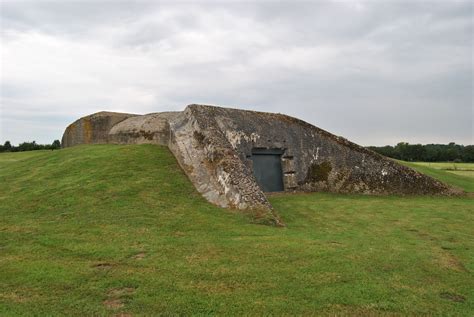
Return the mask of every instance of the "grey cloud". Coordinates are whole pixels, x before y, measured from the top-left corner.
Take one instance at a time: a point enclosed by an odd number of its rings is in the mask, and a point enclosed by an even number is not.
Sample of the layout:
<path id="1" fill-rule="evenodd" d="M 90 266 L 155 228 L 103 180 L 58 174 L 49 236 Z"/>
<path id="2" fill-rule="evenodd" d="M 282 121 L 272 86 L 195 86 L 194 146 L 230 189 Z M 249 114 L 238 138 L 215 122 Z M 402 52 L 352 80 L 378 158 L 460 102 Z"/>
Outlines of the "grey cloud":
<path id="1" fill-rule="evenodd" d="M 92 33 L 97 26 L 111 24 L 124 23 L 133 21 L 137 19 L 152 6 L 152 2 L 130 3 L 119 1 L 115 2 L 109 1 L 98 2 L 92 1 L 1 1 L 2 21 L 2 27 L 9 29 L 17 29 L 25 31 L 32 30 L 58 34 L 62 33 L 76 35 L 83 33 Z"/>
<path id="2" fill-rule="evenodd" d="M 60 136 L 64 127 L 79 116 L 102 110 L 110 110 L 140 113 L 180 109 L 190 103 L 207 103 L 291 114 L 364 145 L 393 143 L 400 141 L 473 143 L 472 127 L 473 121 L 472 3 L 468 1 L 361 1 L 341 2 L 329 1 L 307 2 L 217 2 L 171 3 L 146 1 L 124 2 L 21 2 L 5 1 L 1 3 L 2 41 L 6 53 L 2 53 L 1 103 L 2 110 L 0 142 L 10 138 L 14 143 L 31 139 L 31 135 L 38 135 L 37 141 L 48 142 Z M 42 123 L 49 126 L 41 131 Z"/>

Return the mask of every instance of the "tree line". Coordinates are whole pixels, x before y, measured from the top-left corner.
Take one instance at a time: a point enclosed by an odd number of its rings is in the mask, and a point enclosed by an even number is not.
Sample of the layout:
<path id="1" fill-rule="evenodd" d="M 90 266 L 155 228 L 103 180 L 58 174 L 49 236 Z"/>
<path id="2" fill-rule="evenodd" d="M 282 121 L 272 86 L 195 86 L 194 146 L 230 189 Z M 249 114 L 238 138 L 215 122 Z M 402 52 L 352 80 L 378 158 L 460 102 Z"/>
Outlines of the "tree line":
<path id="1" fill-rule="evenodd" d="M 405 142 L 401 142 L 394 146 L 389 146 L 391 145 L 377 147 L 375 146 L 368 146 L 369 149 L 388 157 L 400 160 L 409 161 L 443 162 L 474 162 L 474 145 L 467 145 L 467 146 L 456 144 L 454 142 L 447 144 L 428 144 L 424 145 L 418 144 L 410 144 Z"/>
<path id="2" fill-rule="evenodd" d="M 380 154 L 392 158 L 407 161 L 445 162 L 451 161 L 454 162 L 474 162 L 474 145 L 467 145 L 467 146 L 456 144 L 454 142 L 447 144 L 428 144 L 424 145 L 418 144 L 410 144 L 406 142 L 401 142 L 394 146 L 369 146 L 367 148 Z M 53 144 L 37 144 L 35 141 L 31 142 L 24 142 L 16 146 L 11 145 L 10 141 L 6 141 L 4 145 L 0 145 L 0 152 L 15 152 L 39 150 L 52 150 L 61 148 L 61 142 L 58 140 L 54 140 Z"/>
<path id="3" fill-rule="evenodd" d="M 61 147 L 61 142 L 58 140 L 53 140 L 55 141 L 51 144 L 39 144 L 35 142 L 37 141 L 29 142 L 25 142 L 21 143 L 17 146 L 12 145 L 10 141 L 6 141 L 3 145 L 0 145 L 0 152 L 20 152 L 24 151 L 43 150 L 51 150 L 60 149 Z"/>

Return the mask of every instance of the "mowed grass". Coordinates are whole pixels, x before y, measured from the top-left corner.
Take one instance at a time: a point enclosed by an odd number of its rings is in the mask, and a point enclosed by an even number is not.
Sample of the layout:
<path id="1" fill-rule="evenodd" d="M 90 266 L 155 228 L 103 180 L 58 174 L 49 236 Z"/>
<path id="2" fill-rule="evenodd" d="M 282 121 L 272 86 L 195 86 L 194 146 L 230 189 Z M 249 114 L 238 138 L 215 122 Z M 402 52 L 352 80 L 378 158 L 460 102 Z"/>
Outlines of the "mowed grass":
<path id="1" fill-rule="evenodd" d="M 379 197 L 323 194 L 275 195 L 270 199 L 288 227 L 282 228 L 251 224 L 247 216 L 210 205 L 198 194 L 179 168 L 168 149 L 150 145 L 117 146 L 115 145 L 77 147 L 54 151 L 0 154 L 0 316 L 27 315 L 73 316 L 96 315 L 358 315 L 450 315 L 471 316 L 474 309 L 474 235 L 474 199 L 470 197 L 447 198 L 437 197 Z"/>
<path id="2" fill-rule="evenodd" d="M 472 185 L 474 182 L 474 163 L 465 163 L 443 162 L 414 162 L 414 164 L 424 166 L 435 169 L 439 170 L 443 170 L 453 174 L 469 177 Z"/>
<path id="3" fill-rule="evenodd" d="M 439 162 L 411 162 L 397 161 L 400 163 L 410 167 L 420 172 L 440 180 L 441 181 L 461 189 L 467 192 L 474 192 L 474 163 L 457 163 L 445 162 L 447 163 Z"/>
<path id="4" fill-rule="evenodd" d="M 474 163 L 466 163 L 460 162 L 462 163 L 452 162 L 412 162 L 417 165 L 427 166 L 431 168 L 444 170 L 461 171 L 474 171 Z"/>

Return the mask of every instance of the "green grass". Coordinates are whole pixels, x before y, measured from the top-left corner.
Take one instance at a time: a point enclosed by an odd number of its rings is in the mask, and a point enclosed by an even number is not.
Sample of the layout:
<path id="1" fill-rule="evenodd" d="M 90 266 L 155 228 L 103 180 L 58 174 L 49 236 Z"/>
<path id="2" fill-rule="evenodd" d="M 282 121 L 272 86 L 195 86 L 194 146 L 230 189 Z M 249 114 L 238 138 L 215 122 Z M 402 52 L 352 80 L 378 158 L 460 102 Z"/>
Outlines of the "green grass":
<path id="1" fill-rule="evenodd" d="M 450 173 L 463 176 L 468 177 L 472 179 L 471 181 L 474 182 L 474 169 L 473 171 L 469 170 L 459 170 L 455 171 L 449 171 L 449 173 Z"/>
<path id="2" fill-rule="evenodd" d="M 474 163 L 465 163 L 445 162 L 412 162 L 417 165 L 426 166 L 431 168 L 444 170 L 465 171 L 474 171 Z"/>
<path id="3" fill-rule="evenodd" d="M 418 162 L 411 162 L 397 161 L 400 163 L 410 167 L 420 172 L 430 176 L 450 185 L 461 189 L 467 192 L 474 192 L 474 163 L 440 163 Z"/>
<path id="4" fill-rule="evenodd" d="M 139 315 L 282 315 L 453 315 L 470 316 L 474 310 L 474 247 L 473 226 L 474 199 L 470 197 L 447 198 L 437 197 L 379 197 L 323 194 L 273 195 L 270 200 L 288 227 L 282 228 L 251 224 L 245 215 L 209 205 L 193 188 L 167 149 L 150 145 L 106 146 L 83 146 L 56 151 L 0 154 L 0 316 L 27 315 L 71 316 L 128 314 Z"/>
<path id="5" fill-rule="evenodd" d="M 443 162 L 414 162 L 413 164 L 416 166 L 425 166 L 433 169 L 446 171 L 447 173 L 462 176 L 461 178 L 455 178 L 460 180 L 457 183 L 458 183 L 460 187 L 469 192 L 474 192 L 474 163 L 465 163 Z M 456 182 L 454 179 L 454 184 Z"/>

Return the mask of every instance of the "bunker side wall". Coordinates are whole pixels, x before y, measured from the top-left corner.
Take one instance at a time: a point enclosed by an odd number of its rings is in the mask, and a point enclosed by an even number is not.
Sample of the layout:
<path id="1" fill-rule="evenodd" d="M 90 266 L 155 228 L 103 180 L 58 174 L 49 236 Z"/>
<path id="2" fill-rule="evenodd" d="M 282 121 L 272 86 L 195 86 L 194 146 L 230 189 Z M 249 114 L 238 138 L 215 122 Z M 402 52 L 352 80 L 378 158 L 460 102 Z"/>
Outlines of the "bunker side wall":
<path id="1" fill-rule="evenodd" d="M 83 144 L 101 144 L 109 142 L 108 135 L 111 128 L 118 123 L 126 119 L 135 115 L 132 114 L 120 113 L 100 112 L 95 114 L 81 118 L 68 126 L 65 131 L 62 138 L 62 147 L 68 147 Z"/>
<path id="2" fill-rule="evenodd" d="M 286 191 L 324 191 L 342 193 L 383 194 L 437 194 L 448 195 L 458 193 L 440 182 L 357 145 L 342 138 L 338 137 L 298 119 L 279 114 L 266 113 L 207 106 L 190 106 L 204 129 L 219 131 L 224 136 L 232 150 L 237 154 L 244 165 L 249 168 L 244 171 L 252 173 L 252 162 L 250 158 L 253 148 L 283 149 L 282 162 L 284 185 Z"/>

